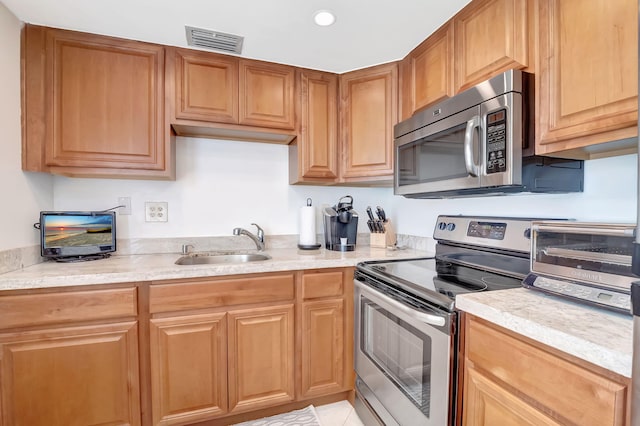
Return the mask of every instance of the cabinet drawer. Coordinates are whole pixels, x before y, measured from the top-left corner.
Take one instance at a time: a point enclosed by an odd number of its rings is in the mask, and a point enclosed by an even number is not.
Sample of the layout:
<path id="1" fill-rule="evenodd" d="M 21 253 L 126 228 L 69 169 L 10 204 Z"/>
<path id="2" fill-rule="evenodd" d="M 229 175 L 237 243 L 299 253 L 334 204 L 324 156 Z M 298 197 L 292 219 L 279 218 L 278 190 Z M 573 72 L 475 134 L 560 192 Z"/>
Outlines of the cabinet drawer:
<path id="1" fill-rule="evenodd" d="M 335 296 L 342 296 L 344 287 L 343 280 L 343 273 L 340 271 L 334 271 L 332 272 L 328 272 L 306 273 L 302 279 L 302 289 L 303 299 L 307 300 L 310 299 Z"/>
<path id="2" fill-rule="evenodd" d="M 573 424 L 588 425 L 611 425 L 624 424 L 627 394 L 625 385 L 609 379 L 527 343 L 505 334 L 482 323 L 472 320 L 467 322 L 467 357 L 477 370 L 485 371 L 514 389 L 524 398 L 531 398 L 537 405 L 560 415 Z"/>
<path id="3" fill-rule="evenodd" d="M 137 305 L 136 288 L 64 292 L 5 296 L 0 297 L 0 320 L 1 328 L 6 329 L 14 327 L 30 326 L 79 321 L 86 321 L 133 316 L 137 315 Z"/>
<path id="4" fill-rule="evenodd" d="M 294 300 L 294 277 L 293 273 L 265 276 L 254 276 L 246 278 L 224 279 L 211 279 L 193 280 L 180 282 L 174 281 L 166 284 L 152 285 L 150 291 L 150 313 L 157 313 L 183 310 L 208 308 L 277 301 Z"/>

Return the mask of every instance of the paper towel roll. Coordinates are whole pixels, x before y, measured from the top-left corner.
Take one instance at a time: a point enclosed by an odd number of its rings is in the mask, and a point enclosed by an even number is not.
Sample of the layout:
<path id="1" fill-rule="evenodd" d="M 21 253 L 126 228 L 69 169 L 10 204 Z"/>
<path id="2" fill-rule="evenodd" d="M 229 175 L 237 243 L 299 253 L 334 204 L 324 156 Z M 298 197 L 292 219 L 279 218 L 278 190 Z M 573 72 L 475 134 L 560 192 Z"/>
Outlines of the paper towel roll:
<path id="1" fill-rule="evenodd" d="M 305 206 L 300 208 L 299 217 L 299 244 L 307 246 L 316 245 L 316 231 L 315 206 Z"/>

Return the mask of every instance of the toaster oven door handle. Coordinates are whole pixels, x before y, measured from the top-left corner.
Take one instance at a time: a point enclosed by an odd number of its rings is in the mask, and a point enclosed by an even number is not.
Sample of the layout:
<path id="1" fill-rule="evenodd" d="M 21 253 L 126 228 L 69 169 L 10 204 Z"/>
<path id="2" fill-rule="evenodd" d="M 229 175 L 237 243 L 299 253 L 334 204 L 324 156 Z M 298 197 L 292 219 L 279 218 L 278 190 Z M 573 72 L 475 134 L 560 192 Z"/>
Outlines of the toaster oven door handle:
<path id="1" fill-rule="evenodd" d="M 551 232 L 575 234 L 600 235 L 609 236 L 614 236 L 631 237 L 635 236 L 635 229 L 631 228 L 605 227 L 607 228 L 595 227 L 561 226 L 546 224 L 532 224 L 532 230 L 539 232 Z"/>
<path id="2" fill-rule="evenodd" d="M 464 148 L 464 160 L 466 169 L 469 174 L 474 177 L 478 177 L 480 173 L 480 166 L 474 162 L 473 153 L 473 142 L 474 130 L 480 126 L 480 116 L 474 116 L 473 118 L 467 121 L 465 132 L 463 150 Z"/>

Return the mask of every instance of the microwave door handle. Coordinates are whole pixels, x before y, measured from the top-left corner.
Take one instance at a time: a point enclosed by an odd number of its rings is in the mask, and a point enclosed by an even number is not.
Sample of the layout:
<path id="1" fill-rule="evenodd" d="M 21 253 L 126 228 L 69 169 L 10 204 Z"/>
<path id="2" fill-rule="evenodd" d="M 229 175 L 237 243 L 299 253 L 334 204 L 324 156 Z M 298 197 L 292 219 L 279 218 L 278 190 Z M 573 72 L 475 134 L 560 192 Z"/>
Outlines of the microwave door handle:
<path id="1" fill-rule="evenodd" d="M 480 116 L 474 116 L 473 118 L 467 121 L 463 146 L 464 150 L 464 160 L 466 169 L 469 174 L 474 177 L 478 177 L 480 173 L 480 167 L 474 163 L 473 154 L 473 138 L 474 130 L 480 126 Z"/>

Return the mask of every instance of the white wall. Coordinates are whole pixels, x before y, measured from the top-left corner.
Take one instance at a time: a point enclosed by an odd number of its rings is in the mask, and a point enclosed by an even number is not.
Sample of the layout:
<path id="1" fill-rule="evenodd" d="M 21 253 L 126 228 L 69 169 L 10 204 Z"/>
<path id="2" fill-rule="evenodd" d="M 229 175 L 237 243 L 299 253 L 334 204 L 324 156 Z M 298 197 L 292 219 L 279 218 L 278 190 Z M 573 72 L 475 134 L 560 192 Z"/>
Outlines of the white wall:
<path id="1" fill-rule="evenodd" d="M 413 200 L 393 195 L 391 188 L 288 186 L 288 152 L 286 146 L 244 142 L 186 138 L 177 138 L 177 180 L 172 182 L 154 181 L 80 179 L 54 177 L 55 209 L 104 209 L 116 205 L 118 196 L 131 196 L 133 215 L 118 217 L 119 234 L 122 238 L 212 236 L 230 235 L 233 228 L 239 226 L 248 228 L 253 221 L 262 226 L 267 234 L 297 234 L 297 209 L 305 204 L 306 197 L 311 197 L 316 205 L 334 205 L 342 195 L 354 196 L 354 205 L 361 217 L 359 231 L 366 232 L 366 206 L 383 206 L 395 223 L 399 233 L 430 237 L 438 214 L 458 214 L 543 217 L 568 217 L 580 220 L 627 222 L 635 222 L 636 190 L 636 154 L 585 162 L 585 193 L 550 195 L 522 195 L 443 200 Z M 144 218 L 144 201 L 167 201 L 169 205 L 169 221 L 165 223 L 145 223 Z M 322 229 L 318 211 L 318 232 Z"/>
<path id="2" fill-rule="evenodd" d="M 0 197 L 2 204 L 0 211 L 0 250 L 31 246 L 39 243 L 39 234 L 31 226 L 38 221 L 40 211 L 52 208 L 53 202 L 53 193 L 52 178 L 48 175 L 22 172 L 21 167 L 20 78 L 20 40 L 21 22 L 0 2 L 0 128 L 2 132 L 0 140 Z"/>
<path id="3" fill-rule="evenodd" d="M 360 232 L 366 232 L 366 205 L 388 207 L 395 200 L 390 188 L 373 188 L 294 186 L 288 185 L 288 146 L 271 144 L 178 137 L 177 142 L 176 181 L 104 180 L 55 177 L 55 208 L 62 210 L 98 210 L 113 207 L 121 196 L 131 196 L 133 215 L 118 217 L 118 235 L 122 238 L 212 236 L 231 235 L 233 227 L 251 228 L 251 223 L 256 223 L 263 227 L 266 235 L 298 234 L 298 212 L 310 196 L 317 207 L 317 231 L 322 232 L 320 208 L 323 204 L 334 206 L 343 195 L 351 195 L 354 199 L 354 207 L 363 219 L 359 220 Z M 144 222 L 144 201 L 166 201 L 169 205 L 169 219 L 168 223 Z"/>
<path id="4" fill-rule="evenodd" d="M 635 222 L 636 218 L 637 181 L 636 174 L 636 154 L 617 157 L 586 161 L 584 192 L 580 193 L 551 195 L 552 194 L 519 195 L 441 200 L 414 200 L 397 197 L 391 216 L 397 217 L 398 232 L 422 236 L 431 236 L 438 214 L 460 214 L 481 215 L 572 218 L 582 221 L 611 222 Z"/>

